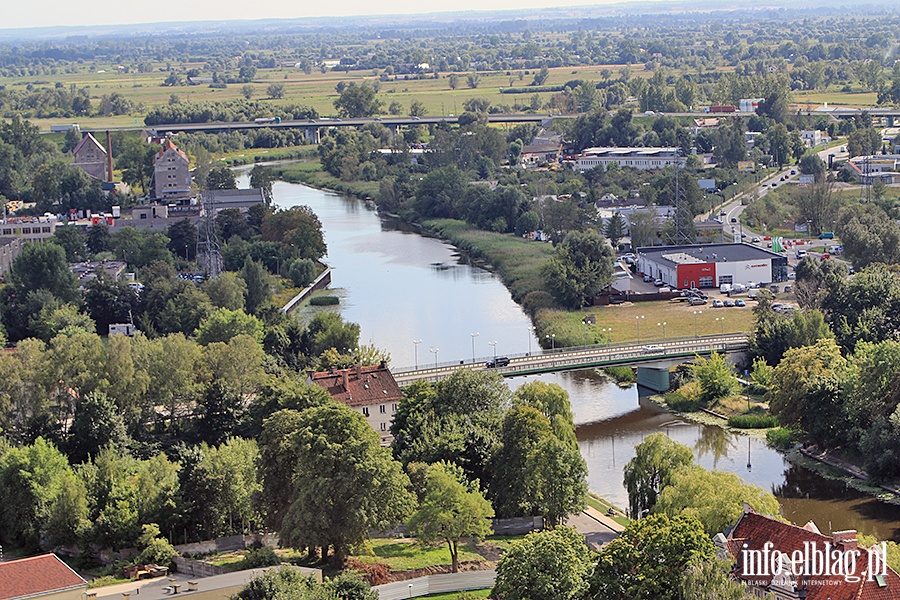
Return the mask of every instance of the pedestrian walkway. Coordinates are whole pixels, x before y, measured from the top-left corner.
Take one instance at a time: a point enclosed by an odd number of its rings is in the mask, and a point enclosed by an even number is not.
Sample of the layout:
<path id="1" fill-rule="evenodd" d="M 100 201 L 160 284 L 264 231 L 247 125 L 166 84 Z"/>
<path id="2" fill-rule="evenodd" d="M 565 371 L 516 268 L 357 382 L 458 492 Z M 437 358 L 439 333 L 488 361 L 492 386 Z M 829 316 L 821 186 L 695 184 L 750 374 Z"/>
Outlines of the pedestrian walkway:
<path id="1" fill-rule="evenodd" d="M 593 507 L 587 506 L 583 512 L 592 519 L 598 522 L 613 532 L 617 534 L 621 533 L 626 527 L 622 525 Z"/>

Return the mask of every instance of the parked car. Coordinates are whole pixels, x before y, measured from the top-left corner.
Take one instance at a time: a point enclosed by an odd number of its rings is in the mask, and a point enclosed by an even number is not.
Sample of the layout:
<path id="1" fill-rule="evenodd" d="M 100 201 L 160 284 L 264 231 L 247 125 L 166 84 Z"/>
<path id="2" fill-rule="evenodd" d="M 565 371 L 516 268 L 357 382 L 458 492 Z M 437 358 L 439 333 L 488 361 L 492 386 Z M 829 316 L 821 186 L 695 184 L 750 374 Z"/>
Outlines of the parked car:
<path id="1" fill-rule="evenodd" d="M 712 307 L 715 308 L 720 308 L 724 307 L 722 300 L 717 299 L 713 301 Z"/>
<path id="2" fill-rule="evenodd" d="M 790 172 L 791 175 L 796 175 L 796 173 L 797 173 L 795 169 L 792 169 Z"/>
<path id="3" fill-rule="evenodd" d="M 737 219 L 733 217 L 730 220 L 731 223 L 736 223 L 737 221 Z"/>
<path id="4" fill-rule="evenodd" d="M 662 293 L 671 293 L 673 290 L 668 286 L 663 286 L 659 288 L 659 292 Z"/>
<path id="5" fill-rule="evenodd" d="M 733 307 L 735 306 L 735 302 L 734 301 L 730 299 L 726 299 L 723 303 L 724 307 Z"/>
<path id="6" fill-rule="evenodd" d="M 664 281 L 660 279 L 657 279 L 653 281 L 654 285 L 658 287 L 661 287 L 665 285 L 665 283 Z"/>
<path id="7" fill-rule="evenodd" d="M 796 278 L 796 274 L 794 273 L 790 273 L 786 276 L 789 280 L 793 280 Z"/>
<path id="8" fill-rule="evenodd" d="M 735 306 L 738 307 L 744 307 L 747 305 L 746 304 L 744 300 L 739 299 L 735 301 Z"/>
<path id="9" fill-rule="evenodd" d="M 758 243 L 762 240 L 757 236 L 754 236 L 751 241 L 754 243 Z"/>
<path id="10" fill-rule="evenodd" d="M 492 368 L 501 367 L 509 365 L 510 361 L 509 357 L 497 357 L 486 362 L 485 366 L 488 368 Z"/>
<path id="11" fill-rule="evenodd" d="M 646 274 L 644 274 L 643 277 L 643 281 L 646 283 L 652 282 L 653 280 L 653 279 L 650 275 Z"/>
<path id="12" fill-rule="evenodd" d="M 707 299 L 695 296 L 691 296 L 693 297 L 688 298 L 688 304 L 691 306 L 696 306 L 703 305 L 707 304 Z"/>

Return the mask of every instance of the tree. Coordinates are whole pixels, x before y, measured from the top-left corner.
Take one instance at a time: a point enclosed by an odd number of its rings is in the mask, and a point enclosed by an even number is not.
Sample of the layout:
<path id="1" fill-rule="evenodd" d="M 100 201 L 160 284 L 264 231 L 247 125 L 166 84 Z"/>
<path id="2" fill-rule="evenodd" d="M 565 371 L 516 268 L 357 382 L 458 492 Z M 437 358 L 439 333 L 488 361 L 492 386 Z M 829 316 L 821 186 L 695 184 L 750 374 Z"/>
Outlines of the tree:
<path id="1" fill-rule="evenodd" d="M 409 112 L 409 116 L 416 117 L 421 117 L 426 115 L 427 111 L 423 102 L 417 99 L 413 99 L 410 104 Z"/>
<path id="2" fill-rule="evenodd" d="M 95 391 L 86 395 L 77 405 L 71 428 L 67 454 L 74 464 L 82 463 L 96 456 L 102 448 L 107 446 L 122 450 L 126 446 L 128 439 L 122 414 L 114 402 L 103 392 Z"/>
<path id="3" fill-rule="evenodd" d="M 243 310 L 245 302 L 245 295 L 247 292 L 247 287 L 243 280 L 236 273 L 226 272 L 220 274 L 218 277 L 205 281 L 202 286 L 202 290 L 209 298 L 214 307 L 232 310 Z"/>
<path id="4" fill-rule="evenodd" d="M 268 167 L 264 167 L 260 165 L 256 165 L 250 172 L 250 179 L 249 183 L 251 188 L 257 189 L 261 189 L 266 203 L 271 205 L 273 198 L 273 183 L 274 179 L 271 171 Z"/>
<path id="5" fill-rule="evenodd" d="M 515 227 L 518 234 L 522 235 L 536 231 L 540 226 L 540 217 L 537 212 L 529 210 L 530 211 L 523 212 L 516 221 Z"/>
<path id="6" fill-rule="evenodd" d="M 462 538 L 471 538 L 480 539 L 492 533 L 490 520 L 495 514 L 490 504 L 477 489 L 469 489 L 441 464 L 430 466 L 427 474 L 425 497 L 418 509 L 408 521 L 408 529 L 417 537 L 427 543 L 442 541 L 447 543 L 451 557 L 451 572 L 457 573 L 459 564 L 459 543 Z"/>
<path id="7" fill-rule="evenodd" d="M 842 205 L 841 197 L 834 193 L 834 182 L 819 181 L 807 187 L 799 187 L 791 193 L 791 200 L 798 212 L 799 220 L 809 223 L 811 235 L 816 235 L 825 230 L 831 230 Z"/>
<path id="8" fill-rule="evenodd" d="M 256 314 L 266 303 L 270 301 L 272 294 L 270 277 L 262 265 L 252 259 L 248 256 L 245 260 L 240 275 L 246 286 L 245 303 L 246 310 L 250 314 Z"/>
<path id="9" fill-rule="evenodd" d="M 226 166 L 210 168 L 206 181 L 206 188 L 209 190 L 220 190 L 237 189 L 236 179 L 233 172 Z"/>
<path id="10" fill-rule="evenodd" d="M 316 264 L 310 259 L 301 258 L 292 262 L 288 270 L 287 275 L 295 287 L 305 288 L 315 279 L 317 272 Z"/>
<path id="11" fill-rule="evenodd" d="M 73 226 L 63 226 L 57 228 L 52 238 L 53 242 L 63 247 L 66 254 L 66 260 L 69 262 L 79 262 L 87 259 L 87 255 L 86 236 L 81 228 Z"/>
<path id="12" fill-rule="evenodd" d="M 659 226 L 653 213 L 647 212 L 634 212 L 630 217 L 630 229 L 632 244 L 633 248 L 638 248 L 655 245 L 657 243 Z"/>
<path id="13" fill-rule="evenodd" d="M 269 569 L 257 577 L 252 578 L 234 597 L 240 600 L 313 600 L 312 593 L 317 587 L 315 580 L 310 576 L 304 575 L 294 569 L 283 567 L 275 569 Z"/>
<path id="14" fill-rule="evenodd" d="M 267 216 L 264 220 L 262 226 L 262 240 L 278 242 L 291 246 L 296 252 L 295 256 L 316 260 L 324 256 L 327 250 L 323 235 L 321 222 L 315 213 L 307 205 L 294 206 L 287 210 L 279 210 Z"/>
<path id="15" fill-rule="evenodd" d="M 333 548 L 336 563 L 341 565 L 350 546 L 365 541 L 370 527 L 384 528 L 409 515 L 414 499 L 408 490 L 409 480 L 387 450 L 381 447 L 379 437 L 361 414 L 340 403 L 334 402 L 302 411 L 293 449 L 297 457 L 293 501 L 284 519 L 280 535 L 281 542 L 295 549 L 322 547 L 322 558 L 326 560 L 329 546 Z"/>
<path id="16" fill-rule="evenodd" d="M 594 230 L 587 230 L 582 232 L 574 231 L 568 233 L 545 268 L 544 273 L 547 288 L 559 303 L 570 308 L 579 308 L 591 302 L 596 295 L 612 281 L 614 253 L 612 247 Z"/>
<path id="17" fill-rule="evenodd" d="M 675 472 L 680 467 L 690 465 L 693 461 L 693 455 L 690 449 L 673 441 L 663 433 L 655 433 L 648 436 L 642 443 L 635 447 L 635 457 L 626 464 L 623 475 L 625 487 L 629 495 L 629 507 L 632 518 L 640 519 L 644 513 L 653 509 L 662 490 L 671 483 Z"/>
<path id="18" fill-rule="evenodd" d="M 607 220 L 603 232 L 613 248 L 614 249 L 618 247 L 618 243 L 626 234 L 626 229 L 627 225 L 624 218 L 620 212 L 616 211 L 611 218 Z"/>
<path id="19" fill-rule="evenodd" d="M 565 441 L 554 436 L 549 436 L 542 441 L 528 459 L 527 466 L 532 473 L 536 483 L 535 490 L 540 513 L 548 527 L 555 528 L 565 521 L 570 515 L 581 512 L 586 505 L 588 492 L 587 479 L 587 466 L 575 440 Z"/>
<path id="20" fill-rule="evenodd" d="M 523 540 L 513 543 L 501 557 L 497 565 L 497 576 L 491 596 L 505 600 L 581 600 L 589 588 L 587 581 L 594 565 L 594 557 L 587 547 L 583 536 L 572 528 L 563 527 L 529 534 Z"/>
<path id="21" fill-rule="evenodd" d="M 201 460 L 196 469 L 198 482 L 204 491 L 204 499 L 212 525 L 212 531 L 219 535 L 223 533 L 244 533 L 253 531 L 260 521 L 256 507 L 256 498 L 262 488 L 258 482 L 257 469 L 259 462 L 259 452 L 257 444 L 254 440 L 232 437 L 220 446 L 212 448 L 201 443 Z"/>
<path id="22" fill-rule="evenodd" d="M 799 168 L 801 173 L 815 176 L 814 177 L 816 182 L 823 180 L 826 174 L 826 165 L 817 154 L 806 154 L 799 160 Z"/>
<path id="23" fill-rule="evenodd" d="M 710 560 L 715 556 L 712 540 L 706 535 L 700 522 L 689 516 L 678 516 L 671 519 L 663 514 L 655 514 L 643 519 L 634 521 L 616 538 L 602 548 L 597 565 L 590 577 L 590 599 L 599 600 L 677 600 L 679 584 L 686 569 L 697 561 Z"/>
<path id="24" fill-rule="evenodd" d="M 781 512 L 777 499 L 769 492 L 757 486 L 748 484 L 735 474 L 719 471 L 708 471 L 697 464 L 680 468 L 674 473 L 670 484 L 660 494 L 653 512 L 665 514 L 672 518 L 680 515 L 693 516 L 701 522 L 707 534 L 711 537 L 723 532 L 726 528 L 735 524 L 743 511 L 743 502 L 748 503 L 758 513 L 776 518 Z"/>
<path id="25" fill-rule="evenodd" d="M 480 83 L 480 74 L 472 72 L 467 75 L 466 80 L 468 87 L 472 89 L 476 89 Z"/>
<path id="26" fill-rule="evenodd" d="M 726 361 L 723 354 L 717 353 L 712 353 L 709 358 L 696 357 L 690 367 L 693 376 L 700 386 L 699 401 L 703 406 L 710 406 L 720 399 L 726 398 L 736 393 L 739 388 L 739 384 L 735 375 Z"/>
<path id="27" fill-rule="evenodd" d="M 714 560 L 697 561 L 686 569 L 678 586 L 680 600 L 743 600 L 747 598 L 746 589 L 743 585 L 731 578 L 730 573 L 732 566 L 729 560 L 712 559 Z"/>
<path id="28" fill-rule="evenodd" d="M 16 290 L 17 297 L 21 297 L 30 292 L 43 289 L 48 291 L 62 302 L 75 302 L 79 297 L 76 278 L 70 269 L 66 260 L 65 251 L 61 246 L 54 244 L 29 243 L 24 246 L 21 253 L 13 262 L 10 274 L 10 278 Z"/>
<path id="29" fill-rule="evenodd" d="M 376 97 L 376 92 L 371 86 L 364 84 L 358 85 L 352 82 L 340 94 L 339 98 L 334 101 L 334 105 L 341 116 L 349 118 L 356 118 L 369 117 L 379 112 L 381 108 L 382 104 Z"/>
<path id="30" fill-rule="evenodd" d="M 263 324 L 259 319 L 240 310 L 230 310 L 222 308 L 214 311 L 201 321 L 196 334 L 197 342 L 205 346 L 215 342 L 227 343 L 234 337 L 238 335 L 247 335 L 261 343 L 263 335 Z"/>
<path id="31" fill-rule="evenodd" d="M 155 523 L 151 523 L 142 525 L 142 533 L 138 540 L 138 548 L 141 550 L 136 559 L 137 564 L 151 564 L 166 565 L 170 563 L 174 557 L 180 555 L 171 543 L 160 534 L 159 526 Z"/>
<path id="32" fill-rule="evenodd" d="M 275 99 L 279 99 L 284 97 L 285 88 L 284 84 L 279 82 L 268 84 L 267 89 L 267 94 L 269 98 Z"/>
<path id="33" fill-rule="evenodd" d="M 196 257 L 196 252 L 198 237 L 198 231 L 196 226 L 187 219 L 182 219 L 169 226 L 166 230 L 166 235 L 169 239 L 168 248 L 174 255 L 182 257 L 187 261 L 193 261 Z"/>
<path id="34" fill-rule="evenodd" d="M 242 86 L 241 91 L 242 96 L 249 101 L 253 97 L 255 89 L 252 85 L 248 84 Z"/>

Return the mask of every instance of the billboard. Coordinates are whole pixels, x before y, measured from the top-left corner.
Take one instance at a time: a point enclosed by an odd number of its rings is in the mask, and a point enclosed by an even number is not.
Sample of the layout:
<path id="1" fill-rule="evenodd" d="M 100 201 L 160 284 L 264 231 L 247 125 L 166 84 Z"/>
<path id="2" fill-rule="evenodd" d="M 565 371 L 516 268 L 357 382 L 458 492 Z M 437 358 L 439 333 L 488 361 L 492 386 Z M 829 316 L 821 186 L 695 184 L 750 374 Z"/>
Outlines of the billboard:
<path id="1" fill-rule="evenodd" d="M 738 168 L 739 172 L 755 172 L 755 163 L 752 161 L 738 161 Z"/>

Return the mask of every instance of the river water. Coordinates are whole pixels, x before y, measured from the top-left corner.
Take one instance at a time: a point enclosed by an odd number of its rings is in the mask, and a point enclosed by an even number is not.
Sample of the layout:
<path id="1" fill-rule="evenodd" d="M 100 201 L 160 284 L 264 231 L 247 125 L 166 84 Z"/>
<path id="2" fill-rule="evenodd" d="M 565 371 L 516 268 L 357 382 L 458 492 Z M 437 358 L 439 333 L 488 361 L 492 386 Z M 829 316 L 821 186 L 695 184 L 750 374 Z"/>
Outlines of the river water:
<path id="1" fill-rule="evenodd" d="M 521 353 L 538 349 L 527 317 L 495 275 L 472 264 L 453 247 L 437 239 L 422 236 L 397 223 L 381 219 L 366 203 L 301 185 L 278 182 L 274 184 L 275 203 L 283 208 L 300 204 L 310 206 L 322 221 L 329 252 L 325 260 L 333 268 L 333 288 L 340 297 L 343 318 L 361 324 L 361 340 L 389 351 L 394 366 L 465 361 L 480 360 L 493 355 Z M 696 461 L 706 468 L 733 472 L 747 481 L 772 491 L 779 498 L 785 518 L 801 525 L 812 519 L 822 532 L 855 529 L 882 539 L 900 540 L 900 507 L 885 504 L 847 487 L 844 483 L 827 480 L 804 468 L 791 464 L 759 440 L 731 433 L 719 428 L 685 421 L 659 408 L 633 386 L 623 389 L 591 370 L 509 379 L 512 389 L 535 378 L 561 385 L 570 396 L 581 451 L 588 464 L 590 489 L 622 508 L 627 506 L 627 495 L 622 484 L 622 468 L 634 455 L 634 447 L 651 433 L 662 432 L 693 449 Z"/>

